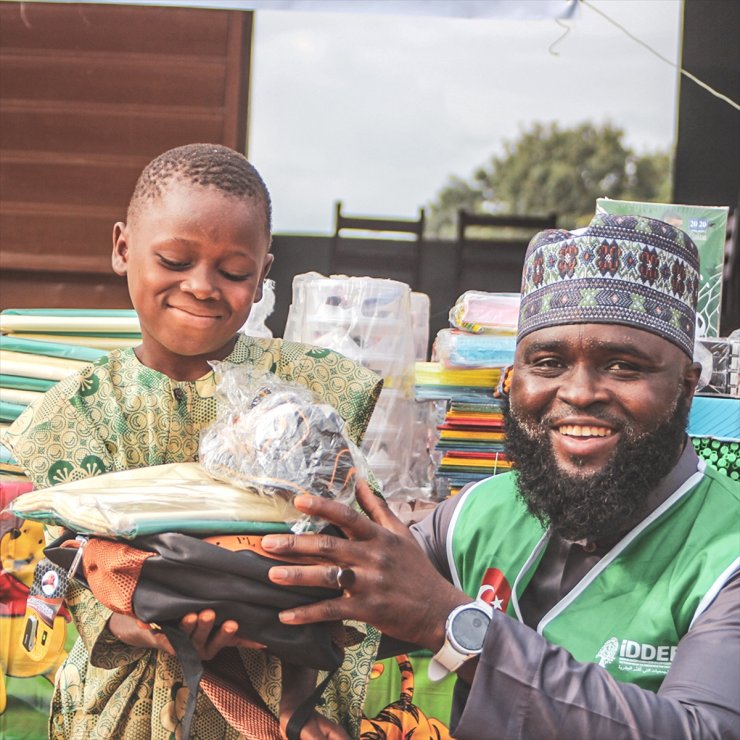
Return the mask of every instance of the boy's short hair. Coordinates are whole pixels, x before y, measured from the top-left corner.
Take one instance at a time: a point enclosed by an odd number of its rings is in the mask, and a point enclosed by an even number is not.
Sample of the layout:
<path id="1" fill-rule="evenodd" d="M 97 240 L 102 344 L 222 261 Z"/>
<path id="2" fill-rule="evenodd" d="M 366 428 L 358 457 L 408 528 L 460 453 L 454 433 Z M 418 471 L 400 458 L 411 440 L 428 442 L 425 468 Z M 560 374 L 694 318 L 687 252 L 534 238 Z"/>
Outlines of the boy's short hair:
<path id="1" fill-rule="evenodd" d="M 160 197 L 171 182 L 178 180 L 205 187 L 212 186 L 229 195 L 237 197 L 259 198 L 264 202 L 267 233 L 271 234 L 271 199 L 264 181 L 254 166 L 241 154 L 225 146 L 217 144 L 195 143 L 171 149 L 158 156 L 145 167 L 138 179 L 128 207 L 128 220 L 132 219 L 147 201 L 153 201 Z"/>

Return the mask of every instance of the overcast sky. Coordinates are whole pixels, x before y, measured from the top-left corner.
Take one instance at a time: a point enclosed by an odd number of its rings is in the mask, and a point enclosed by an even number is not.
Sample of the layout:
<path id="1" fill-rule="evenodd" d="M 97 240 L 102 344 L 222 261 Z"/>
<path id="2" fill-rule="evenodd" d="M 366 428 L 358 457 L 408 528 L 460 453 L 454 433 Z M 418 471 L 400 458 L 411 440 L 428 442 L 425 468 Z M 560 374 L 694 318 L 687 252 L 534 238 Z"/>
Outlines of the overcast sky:
<path id="1" fill-rule="evenodd" d="M 333 227 L 333 203 L 340 199 L 349 214 L 415 217 L 420 206 L 430 202 L 452 173 L 465 178 L 532 121 L 556 121 L 565 127 L 586 120 L 615 123 L 625 130 L 627 143 L 641 152 L 671 146 L 675 136 L 678 73 L 583 5 L 574 19 L 566 22 L 572 29 L 550 55 L 548 49 L 564 32 L 553 20 L 527 21 L 266 11 L 256 11 L 252 75 L 249 156 L 264 176 L 273 195 L 276 233 L 329 233 Z M 678 61 L 680 52 L 681 0 L 590 0 L 598 7 L 670 60 Z"/>

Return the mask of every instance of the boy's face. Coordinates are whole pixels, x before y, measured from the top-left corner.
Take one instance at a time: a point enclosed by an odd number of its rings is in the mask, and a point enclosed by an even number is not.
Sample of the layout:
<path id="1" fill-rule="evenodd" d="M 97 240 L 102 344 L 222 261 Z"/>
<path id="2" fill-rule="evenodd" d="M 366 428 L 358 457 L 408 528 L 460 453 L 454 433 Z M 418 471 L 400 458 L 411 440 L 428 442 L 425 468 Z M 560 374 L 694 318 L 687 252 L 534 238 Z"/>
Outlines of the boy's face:
<path id="1" fill-rule="evenodd" d="M 203 187 L 175 180 L 158 199 L 143 206 L 127 224 L 117 223 L 114 228 L 112 264 L 116 273 L 127 277 L 130 296 L 141 322 L 142 344 L 136 351 L 142 363 L 175 379 L 193 381 L 209 371 L 208 360 L 224 359 L 233 349 L 236 334 L 248 317 L 252 304 L 261 298 L 262 283 L 272 263 L 265 220 L 265 208 L 260 199 L 235 198 L 213 187 Z"/>

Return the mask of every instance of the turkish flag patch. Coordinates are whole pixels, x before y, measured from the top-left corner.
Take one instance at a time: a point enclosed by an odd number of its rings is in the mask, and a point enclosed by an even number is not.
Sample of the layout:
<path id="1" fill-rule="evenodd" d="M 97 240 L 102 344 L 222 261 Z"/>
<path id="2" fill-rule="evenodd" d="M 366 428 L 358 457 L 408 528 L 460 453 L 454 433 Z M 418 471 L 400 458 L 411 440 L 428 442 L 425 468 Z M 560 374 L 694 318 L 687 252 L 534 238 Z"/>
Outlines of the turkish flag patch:
<path id="1" fill-rule="evenodd" d="M 499 610 L 506 612 L 508 607 L 511 595 L 511 587 L 508 581 L 502 572 L 496 568 L 488 568 L 485 573 L 478 592 L 477 598 L 491 605 L 494 610 Z"/>

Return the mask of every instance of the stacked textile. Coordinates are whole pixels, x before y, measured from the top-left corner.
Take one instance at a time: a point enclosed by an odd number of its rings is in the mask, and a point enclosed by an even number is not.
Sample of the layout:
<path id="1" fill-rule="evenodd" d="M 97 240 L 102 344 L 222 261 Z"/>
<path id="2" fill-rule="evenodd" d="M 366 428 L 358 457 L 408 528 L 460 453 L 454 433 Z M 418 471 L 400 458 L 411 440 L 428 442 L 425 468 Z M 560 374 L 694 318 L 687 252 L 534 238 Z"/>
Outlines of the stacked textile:
<path id="1" fill-rule="evenodd" d="M 415 396 L 417 400 L 447 400 L 454 399 L 461 402 L 478 403 L 486 403 L 493 400 L 493 390 L 497 387 L 501 374 L 500 368 L 484 368 L 478 369 L 456 368 L 446 368 L 439 362 L 416 362 L 415 367 Z"/>
<path id="2" fill-rule="evenodd" d="M 500 400 L 492 399 L 484 403 L 474 403 L 458 402 L 453 399 L 440 429 L 440 437 L 436 448 L 443 455 L 437 472 L 438 476 L 448 478 L 450 485 L 451 493 L 456 493 L 463 485 L 509 470 L 511 465 L 506 457 L 504 449 L 503 411 Z"/>
<path id="3" fill-rule="evenodd" d="M 137 315 L 134 310 L 116 309 L 7 309 L 0 313 L 0 333 L 14 336 L 18 338 L 63 343 L 108 351 L 114 349 L 132 346 L 140 343 L 140 327 Z"/>
<path id="4" fill-rule="evenodd" d="M 5 423 L 12 422 L 31 403 L 38 398 L 55 383 L 77 371 L 107 352 L 102 350 L 57 342 L 42 341 L 20 338 L 14 335 L 0 335 L 0 419 Z"/>

